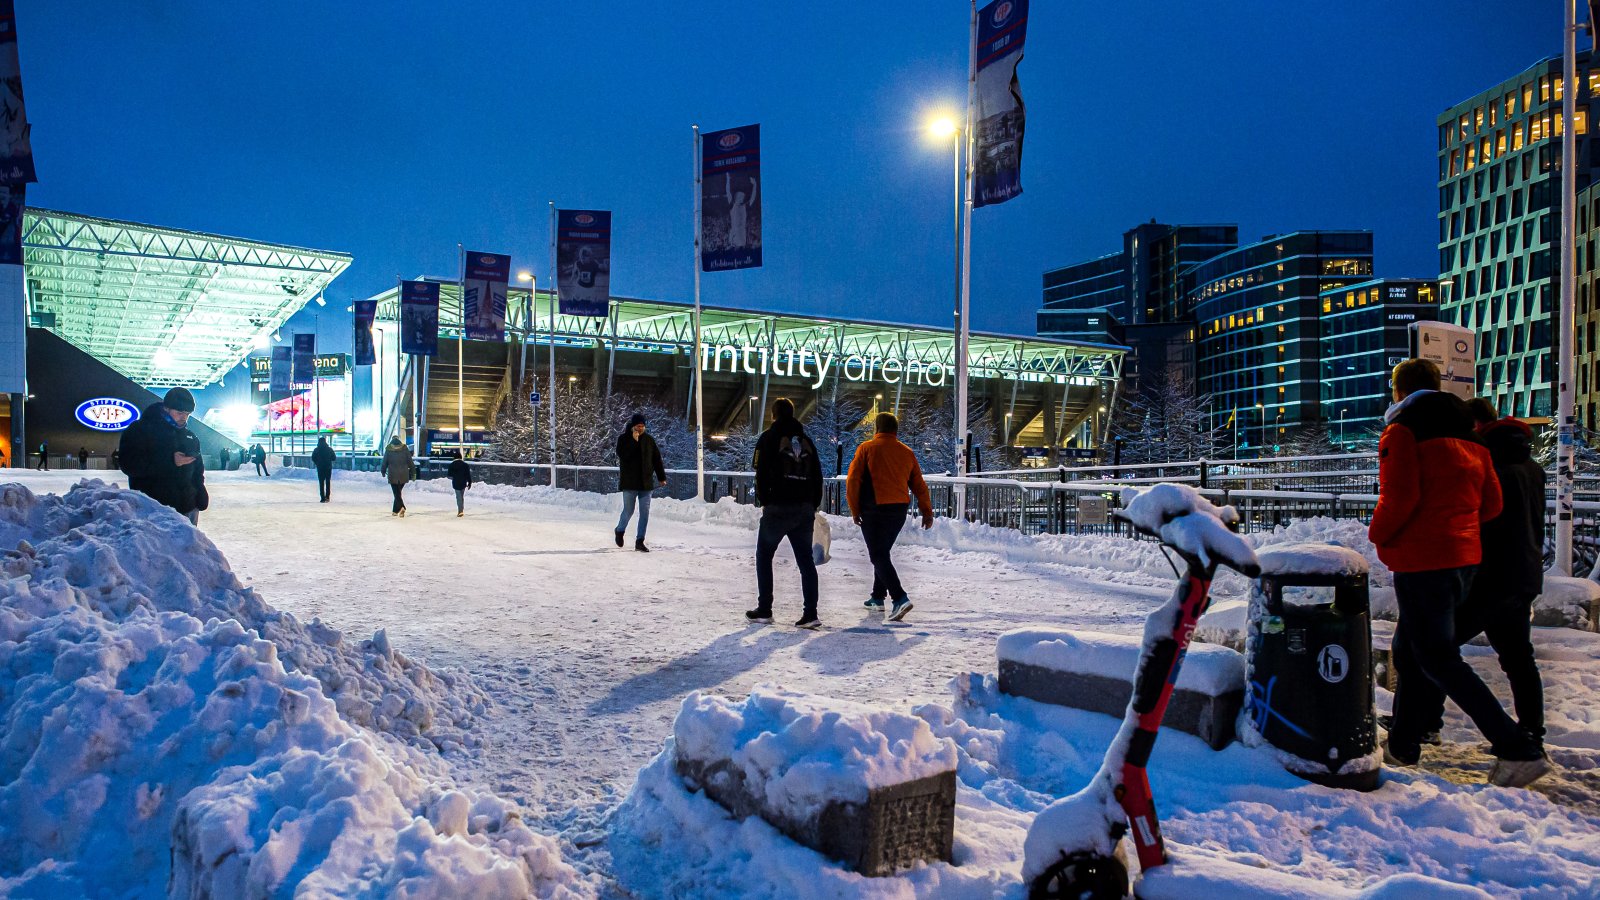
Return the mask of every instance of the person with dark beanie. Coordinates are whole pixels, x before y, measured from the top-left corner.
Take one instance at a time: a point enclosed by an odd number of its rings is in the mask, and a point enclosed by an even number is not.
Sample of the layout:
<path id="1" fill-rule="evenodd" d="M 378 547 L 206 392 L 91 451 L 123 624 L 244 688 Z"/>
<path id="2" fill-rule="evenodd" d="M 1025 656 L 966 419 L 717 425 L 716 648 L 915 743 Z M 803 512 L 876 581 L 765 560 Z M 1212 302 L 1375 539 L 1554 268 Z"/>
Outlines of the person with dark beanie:
<path id="1" fill-rule="evenodd" d="M 447 474 L 451 481 L 457 505 L 457 517 L 464 517 L 464 501 L 465 493 L 473 484 L 471 469 L 458 448 L 451 451 L 452 462 L 448 466 Z"/>
<path id="2" fill-rule="evenodd" d="M 1502 787 L 1523 787 L 1549 772 L 1549 763 L 1535 738 L 1509 716 L 1489 688 L 1462 657 L 1457 637 L 1457 618 L 1483 557 L 1480 524 L 1502 515 L 1502 491 L 1488 450 L 1479 442 L 1464 401 L 1443 391 L 1439 368 L 1425 359 L 1410 359 L 1396 366 L 1391 377 L 1395 402 L 1385 414 L 1386 426 L 1379 444 L 1379 500 L 1368 531 L 1380 560 L 1392 571 L 1399 616 L 1393 638 L 1394 658 L 1399 680 L 1393 703 L 1394 714 L 1384 745 L 1384 762 L 1405 767 L 1419 762 L 1421 741 L 1446 696 L 1455 702 L 1489 740 L 1496 760 L 1488 781 Z"/>
<path id="3" fill-rule="evenodd" d="M 773 585 L 773 559 L 779 544 L 787 537 L 800 572 L 802 585 L 803 612 L 795 627 L 806 629 L 820 628 L 818 613 L 818 576 L 812 549 L 816 513 L 823 501 L 823 480 L 817 449 L 795 417 L 793 402 L 781 397 L 772 406 L 774 422 L 757 440 L 754 457 L 756 500 L 762 511 L 756 549 L 758 606 L 745 614 L 751 622 L 768 623 L 772 622 Z"/>
<path id="4" fill-rule="evenodd" d="M 196 405 L 191 392 L 184 388 L 177 387 L 168 391 L 163 400 L 146 408 L 139 419 L 122 432 L 118 453 L 119 467 L 128 477 L 128 488 L 144 493 L 195 521 L 198 517 L 198 502 L 204 494 L 203 466 L 199 457 L 199 442 L 185 426 Z"/>
<path id="5" fill-rule="evenodd" d="M 667 485 L 667 476 L 659 449 L 652 436 L 647 433 L 646 421 L 642 414 L 635 413 L 631 416 L 626 430 L 617 439 L 616 450 L 619 467 L 619 487 L 623 495 L 623 506 L 614 534 L 616 546 L 622 547 L 627 526 L 637 504 L 639 516 L 635 539 L 635 551 L 648 552 L 645 540 L 652 490 Z"/>
<path id="6" fill-rule="evenodd" d="M 319 437 L 318 444 L 312 452 L 311 457 L 317 474 L 319 490 L 319 498 L 322 503 L 330 502 L 331 496 L 331 477 L 336 455 L 326 437 Z"/>

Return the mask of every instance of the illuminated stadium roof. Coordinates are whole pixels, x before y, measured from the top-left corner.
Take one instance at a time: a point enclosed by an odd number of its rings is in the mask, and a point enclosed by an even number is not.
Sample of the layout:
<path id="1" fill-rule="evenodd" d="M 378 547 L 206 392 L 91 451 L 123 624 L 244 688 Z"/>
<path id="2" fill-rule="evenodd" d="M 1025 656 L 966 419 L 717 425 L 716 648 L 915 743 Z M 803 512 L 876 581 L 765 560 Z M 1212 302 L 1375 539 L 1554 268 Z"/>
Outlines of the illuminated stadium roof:
<path id="1" fill-rule="evenodd" d="M 275 331 L 351 264 L 348 255 L 31 208 L 25 212 L 23 239 L 30 321 L 53 332 L 141 385 L 202 387 L 216 381 L 257 346 L 268 346 Z"/>

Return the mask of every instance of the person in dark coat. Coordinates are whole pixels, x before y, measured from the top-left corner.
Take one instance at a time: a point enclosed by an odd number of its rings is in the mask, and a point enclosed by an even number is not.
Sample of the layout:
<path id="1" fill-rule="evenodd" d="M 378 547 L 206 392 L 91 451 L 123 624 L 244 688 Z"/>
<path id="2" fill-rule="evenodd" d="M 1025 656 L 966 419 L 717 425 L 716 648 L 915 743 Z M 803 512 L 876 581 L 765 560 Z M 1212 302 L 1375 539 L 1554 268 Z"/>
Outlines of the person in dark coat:
<path id="1" fill-rule="evenodd" d="M 259 444 L 253 446 L 251 454 L 251 459 L 254 464 L 257 476 L 270 477 L 270 471 L 268 471 L 266 464 L 267 457 L 266 450 Z"/>
<path id="2" fill-rule="evenodd" d="M 220 468 L 223 472 L 229 470 L 231 459 L 231 453 L 229 448 L 223 447 L 220 452 Z"/>
<path id="3" fill-rule="evenodd" d="M 186 514 L 192 525 L 198 527 L 201 512 L 209 509 L 209 495 L 204 482 L 205 465 L 199 439 L 192 431 L 184 428 L 179 437 L 179 443 L 183 453 L 194 458 L 194 463 L 186 467 L 192 493 L 192 501 L 191 508 Z"/>
<path id="4" fill-rule="evenodd" d="M 86 470 L 88 467 L 89 452 L 86 447 L 80 446 L 77 456 L 80 464 L 80 470 Z"/>
<path id="5" fill-rule="evenodd" d="M 38 448 L 39 462 L 35 468 L 38 470 L 47 471 L 49 470 L 48 460 L 49 448 L 47 441 L 41 441 Z"/>
<path id="6" fill-rule="evenodd" d="M 121 470 L 127 475 L 129 488 L 139 491 L 187 516 L 197 512 L 197 501 L 203 488 L 203 466 L 199 459 L 199 442 L 186 426 L 195 404 L 192 394 L 186 389 L 178 387 L 168 391 L 163 400 L 146 408 L 140 418 L 124 431 L 121 438 L 118 457 Z"/>
<path id="7" fill-rule="evenodd" d="M 412 479 L 414 459 L 412 450 L 396 435 L 391 438 L 385 452 L 379 474 L 385 475 L 393 494 L 392 516 L 405 517 L 407 511 L 403 498 L 403 487 Z"/>
<path id="8" fill-rule="evenodd" d="M 1399 613 L 1393 640 L 1395 665 L 1399 676 L 1392 721 L 1383 751 L 1386 764 L 1416 765 L 1422 740 L 1446 696 L 1455 701 L 1490 742 L 1496 761 L 1488 777 L 1497 786 L 1524 787 L 1550 770 L 1538 742 L 1512 718 L 1460 653 L 1455 621 L 1482 560 L 1481 524 L 1502 514 L 1501 490 L 1488 450 L 1477 440 L 1472 419 L 1462 400 L 1442 391 L 1439 368 L 1427 360 L 1411 359 L 1395 367 L 1392 378 L 1395 402 L 1386 413 L 1379 451 L 1380 497 L 1368 530 L 1378 556 L 1392 570 Z"/>
<path id="9" fill-rule="evenodd" d="M 464 516 L 464 493 L 474 484 L 470 467 L 464 459 L 460 450 L 452 450 L 453 459 L 446 472 L 451 480 L 456 500 L 458 517 Z"/>
<path id="10" fill-rule="evenodd" d="M 616 451 L 619 464 L 619 487 L 623 495 L 623 508 L 614 533 L 616 546 L 622 547 L 627 526 L 637 504 L 639 511 L 639 518 L 635 538 L 635 551 L 648 552 L 645 541 L 652 490 L 658 487 L 666 487 L 667 479 L 663 461 L 656 442 L 648 433 L 644 416 L 636 413 L 630 418 L 627 429 L 617 440 Z"/>
<path id="11" fill-rule="evenodd" d="M 325 503 L 330 502 L 332 470 L 336 455 L 326 437 L 319 437 L 318 445 L 314 449 L 311 455 L 318 477 L 320 502 Z"/>
<path id="12" fill-rule="evenodd" d="M 774 422 L 757 440 L 754 457 L 756 499 L 762 510 L 756 549 L 758 606 L 745 614 L 750 621 L 764 623 L 772 622 L 773 584 L 773 559 L 780 543 L 787 537 L 800 572 L 804 605 L 801 618 L 794 624 L 799 628 L 810 629 L 821 627 L 818 615 L 818 576 L 812 549 L 816 513 L 823 501 L 823 478 L 816 448 L 795 416 L 793 402 L 781 397 L 772 406 Z"/>

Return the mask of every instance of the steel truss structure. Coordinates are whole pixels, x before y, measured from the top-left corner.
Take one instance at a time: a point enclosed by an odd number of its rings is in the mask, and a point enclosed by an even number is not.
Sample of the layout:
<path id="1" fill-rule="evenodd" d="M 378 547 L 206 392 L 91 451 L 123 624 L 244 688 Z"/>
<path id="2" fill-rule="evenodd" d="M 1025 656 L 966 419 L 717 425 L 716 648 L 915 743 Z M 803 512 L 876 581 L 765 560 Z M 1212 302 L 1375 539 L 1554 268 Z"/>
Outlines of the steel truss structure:
<path id="1" fill-rule="evenodd" d="M 348 255 L 125 222 L 30 207 L 24 215 L 23 244 L 30 322 L 49 329 L 141 385 L 201 387 L 215 382 L 256 347 L 269 345 L 274 332 L 351 264 Z"/>

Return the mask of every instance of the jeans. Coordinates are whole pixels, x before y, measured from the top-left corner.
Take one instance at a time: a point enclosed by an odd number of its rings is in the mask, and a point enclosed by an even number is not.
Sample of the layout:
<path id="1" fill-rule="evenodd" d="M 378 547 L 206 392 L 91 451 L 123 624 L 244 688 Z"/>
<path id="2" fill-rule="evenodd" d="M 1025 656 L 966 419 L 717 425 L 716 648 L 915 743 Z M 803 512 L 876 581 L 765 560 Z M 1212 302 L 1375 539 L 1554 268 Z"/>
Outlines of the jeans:
<path id="1" fill-rule="evenodd" d="M 1455 625 L 1455 639 L 1462 646 L 1481 633 L 1486 635 L 1509 682 L 1518 724 L 1537 741 L 1542 742 L 1545 731 L 1542 681 L 1531 642 L 1531 609 L 1535 596 L 1527 594 L 1491 597 L 1481 596 L 1475 588 L 1465 605 L 1458 610 Z M 1422 720 L 1424 732 L 1442 728 L 1443 700 L 1440 696 L 1438 708 L 1427 710 L 1428 715 Z"/>
<path id="2" fill-rule="evenodd" d="M 891 558 L 891 551 L 900 532 L 905 525 L 909 504 L 889 504 L 874 507 L 863 512 L 861 526 L 869 557 L 874 569 L 874 578 L 871 596 L 877 599 L 889 598 L 896 602 L 905 599 L 907 595 L 901 584 Z"/>
<path id="3" fill-rule="evenodd" d="M 454 491 L 458 513 L 464 513 L 464 502 L 465 488 L 456 488 Z"/>
<path id="4" fill-rule="evenodd" d="M 625 532 L 629 521 L 633 515 L 636 502 L 638 507 L 639 515 L 637 529 L 635 535 L 636 541 L 644 541 L 648 521 L 651 499 L 651 492 L 647 490 L 623 490 L 623 507 L 615 531 L 619 533 Z"/>
<path id="5" fill-rule="evenodd" d="M 331 469 L 326 469 L 318 468 L 317 473 L 319 489 L 319 499 L 324 502 L 329 501 L 331 494 Z"/>
<path id="6" fill-rule="evenodd" d="M 393 500 L 392 513 L 398 513 L 406 508 L 404 503 L 402 494 L 404 487 L 404 483 L 391 483 L 390 485 L 393 495 Z"/>
<path id="7" fill-rule="evenodd" d="M 1400 682 L 1394 698 L 1393 724 L 1389 732 L 1390 745 L 1403 757 L 1414 757 L 1420 749 L 1420 739 L 1447 696 L 1469 716 L 1492 745 L 1494 756 L 1520 761 L 1538 757 L 1536 741 L 1508 715 L 1496 697 L 1461 656 L 1456 630 L 1456 613 L 1466 599 L 1476 565 L 1457 568 L 1393 574 L 1400 616 L 1394 634 L 1394 659 Z"/>
<path id="8" fill-rule="evenodd" d="M 773 559 L 779 544 L 787 537 L 800 572 L 805 618 L 813 617 L 817 614 L 818 592 L 818 575 L 812 552 L 812 544 L 815 522 L 815 510 L 807 504 L 764 506 L 759 526 L 756 554 L 756 569 L 758 588 L 758 609 L 770 613 L 773 600 Z"/>
<path id="9" fill-rule="evenodd" d="M 266 476 L 270 477 L 270 473 L 267 470 L 264 462 L 258 461 L 254 463 L 255 467 L 256 473 L 259 476 Z"/>

